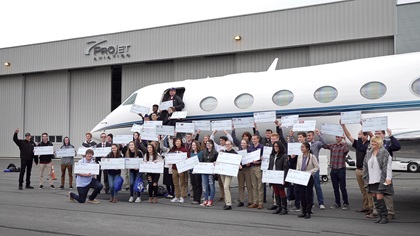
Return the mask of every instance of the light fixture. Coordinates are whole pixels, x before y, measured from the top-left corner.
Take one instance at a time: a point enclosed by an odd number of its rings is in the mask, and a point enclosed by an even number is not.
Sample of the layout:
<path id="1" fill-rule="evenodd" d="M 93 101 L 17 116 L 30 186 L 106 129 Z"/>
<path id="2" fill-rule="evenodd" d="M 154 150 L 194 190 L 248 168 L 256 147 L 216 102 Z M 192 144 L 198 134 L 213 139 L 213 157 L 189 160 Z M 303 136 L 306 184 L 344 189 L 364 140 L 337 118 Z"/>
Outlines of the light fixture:
<path id="1" fill-rule="evenodd" d="M 241 36 L 238 35 L 233 38 L 237 41 L 240 41 L 241 40 Z"/>
<path id="2" fill-rule="evenodd" d="M 8 67 L 12 64 L 10 62 L 6 62 L 3 64 L 7 67 Z"/>

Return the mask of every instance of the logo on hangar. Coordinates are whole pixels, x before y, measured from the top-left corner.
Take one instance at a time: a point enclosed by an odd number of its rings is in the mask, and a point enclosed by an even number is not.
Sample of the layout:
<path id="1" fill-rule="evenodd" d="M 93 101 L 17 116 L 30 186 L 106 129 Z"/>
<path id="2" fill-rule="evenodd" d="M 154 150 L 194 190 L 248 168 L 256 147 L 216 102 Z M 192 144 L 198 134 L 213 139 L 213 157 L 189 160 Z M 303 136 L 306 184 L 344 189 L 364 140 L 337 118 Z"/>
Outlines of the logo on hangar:
<path id="1" fill-rule="evenodd" d="M 87 42 L 88 46 L 84 52 L 84 54 L 88 56 L 93 55 L 93 60 L 97 61 L 102 60 L 109 60 L 119 58 L 126 58 L 131 56 L 130 51 L 130 49 L 131 45 L 121 44 L 123 45 L 113 44 L 107 44 L 107 40 L 106 39 L 102 39 L 97 41 L 96 40 Z"/>

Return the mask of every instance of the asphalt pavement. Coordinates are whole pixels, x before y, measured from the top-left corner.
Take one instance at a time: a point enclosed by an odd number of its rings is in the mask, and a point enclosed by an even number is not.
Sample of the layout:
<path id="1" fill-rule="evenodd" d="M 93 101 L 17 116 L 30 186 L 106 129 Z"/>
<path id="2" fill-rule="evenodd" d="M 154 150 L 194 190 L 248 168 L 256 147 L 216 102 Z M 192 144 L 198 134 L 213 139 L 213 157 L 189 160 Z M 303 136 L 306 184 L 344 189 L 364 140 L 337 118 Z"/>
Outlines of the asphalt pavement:
<path id="1" fill-rule="evenodd" d="M 0 173 L 0 235 L 112 235 L 192 235 L 196 236 L 217 235 L 336 235 L 418 235 L 420 224 L 420 173 L 394 172 L 394 185 L 395 191 L 394 202 L 396 213 L 396 218 L 385 225 L 374 224 L 371 219 L 367 219 L 363 213 L 356 212 L 361 206 L 361 194 L 355 179 L 354 170 L 347 170 L 347 186 L 350 202 L 350 210 L 330 209 L 334 202 L 331 182 L 327 182 L 322 185 L 327 210 L 320 210 L 317 205 L 313 209 L 314 213 L 311 219 L 305 219 L 297 218 L 298 212 L 291 212 L 287 215 L 273 215 L 268 209 L 248 209 L 244 207 L 237 208 L 235 203 L 231 211 L 223 210 L 224 202 L 215 202 L 214 207 L 203 207 L 191 204 L 189 199 L 184 203 L 171 203 L 168 199 L 160 198 L 158 204 L 151 204 L 147 202 L 148 195 L 142 194 L 142 203 L 128 203 L 129 191 L 120 191 L 117 204 L 108 202 L 110 196 L 103 193 L 98 196 L 99 204 L 86 203 L 82 204 L 71 202 L 67 199 L 68 190 L 68 183 L 65 190 L 58 190 L 59 180 L 54 181 L 55 191 L 46 187 L 39 189 L 39 166 L 34 166 L 32 173 L 32 186 L 36 188 L 32 190 L 26 189 L 18 190 L 18 173 Z M 9 163 L 14 163 L 19 167 L 19 159 L 0 158 L 0 168 L 5 169 Z M 232 183 L 232 194 L 234 200 L 238 198 L 237 181 L 235 177 Z M 57 177 L 60 179 L 59 160 L 54 160 Z M 267 197 L 268 202 L 265 207 L 271 206 L 271 198 Z M 219 196 L 218 185 L 216 184 L 216 200 Z M 267 190 L 269 197 L 272 190 Z"/>

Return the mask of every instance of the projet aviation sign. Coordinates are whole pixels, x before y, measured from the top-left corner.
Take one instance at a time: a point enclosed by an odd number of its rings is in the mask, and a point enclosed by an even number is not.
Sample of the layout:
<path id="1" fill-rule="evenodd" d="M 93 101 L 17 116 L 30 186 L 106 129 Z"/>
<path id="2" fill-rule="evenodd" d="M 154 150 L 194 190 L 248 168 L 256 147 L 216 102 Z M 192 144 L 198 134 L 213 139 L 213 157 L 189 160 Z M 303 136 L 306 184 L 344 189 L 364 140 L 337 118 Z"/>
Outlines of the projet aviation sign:
<path id="1" fill-rule="evenodd" d="M 91 41 L 86 44 L 90 45 L 84 52 L 85 55 L 93 55 L 93 60 L 97 61 L 102 60 L 109 60 L 117 58 L 123 58 L 130 57 L 131 55 L 129 50 L 131 46 L 132 45 L 121 45 L 113 44 L 115 45 L 110 45 L 104 44 L 108 41 L 106 40 L 101 40 L 97 41 Z"/>

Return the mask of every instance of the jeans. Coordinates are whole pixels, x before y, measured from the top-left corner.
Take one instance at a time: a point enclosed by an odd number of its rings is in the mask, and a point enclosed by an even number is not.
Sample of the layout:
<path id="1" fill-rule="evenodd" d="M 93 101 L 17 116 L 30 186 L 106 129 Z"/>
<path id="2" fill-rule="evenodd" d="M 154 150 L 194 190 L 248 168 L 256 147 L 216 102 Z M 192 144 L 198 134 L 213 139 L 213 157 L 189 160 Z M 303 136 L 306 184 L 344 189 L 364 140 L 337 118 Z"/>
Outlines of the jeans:
<path id="1" fill-rule="evenodd" d="M 207 174 L 202 174 L 202 187 L 204 194 L 204 199 L 213 201 L 214 200 L 215 192 L 215 185 L 213 175 Z"/>
<path id="2" fill-rule="evenodd" d="M 158 183 L 160 176 L 160 174 L 154 173 L 149 173 L 147 174 L 148 184 L 149 187 L 148 190 L 149 197 L 157 197 L 158 195 L 158 187 L 159 189 Z"/>
<path id="3" fill-rule="evenodd" d="M 110 189 L 111 197 L 117 197 L 118 193 L 118 191 L 115 191 L 115 182 L 118 176 L 119 178 L 120 174 L 113 175 L 109 174 L 108 175 L 109 185 Z"/>
<path id="4" fill-rule="evenodd" d="M 30 181 L 32 166 L 33 160 L 25 160 L 21 159 L 21 170 L 19 176 L 19 186 L 22 186 L 23 184 L 23 180 L 25 172 L 25 168 L 26 170 L 26 186 L 30 186 Z"/>
<path id="5" fill-rule="evenodd" d="M 190 170 L 191 184 L 193 188 L 193 200 L 197 202 L 199 202 L 201 201 L 202 191 L 202 185 L 201 174 L 192 174 L 192 170 Z"/>
<path id="6" fill-rule="evenodd" d="M 137 171 L 133 171 L 129 170 L 129 174 L 130 190 L 130 196 L 133 197 L 134 193 L 134 185 L 135 181 L 139 175 L 140 177 L 141 175 L 142 174 Z M 140 192 L 139 193 L 138 191 L 137 196 L 140 197 Z"/>
<path id="7" fill-rule="evenodd" d="M 94 200 L 101 190 L 102 190 L 103 186 L 97 179 L 93 178 L 92 177 L 92 181 L 87 186 L 83 187 L 77 187 L 78 193 L 80 195 L 76 195 L 76 194 L 71 192 L 70 195 L 71 197 L 80 203 L 84 203 L 86 200 L 87 195 L 90 188 L 93 188 L 94 190 L 92 194 L 92 195 L 89 196 L 89 200 Z"/>
<path id="8" fill-rule="evenodd" d="M 343 195 L 343 204 L 349 205 L 347 204 L 349 204 L 347 192 L 346 187 L 346 168 L 342 168 L 340 169 L 333 169 L 330 174 L 333 187 L 334 190 L 335 202 L 337 205 L 341 206 L 340 195 L 340 191 L 338 190 L 341 190 L 341 194 Z"/>
<path id="9" fill-rule="evenodd" d="M 295 202 L 295 207 L 298 208 L 302 207 L 301 206 L 301 197 L 300 192 L 301 194 L 301 188 L 298 187 L 298 185 L 294 185 L 294 190 L 295 200 L 294 204 Z"/>
<path id="10" fill-rule="evenodd" d="M 320 205 L 324 205 L 323 193 L 321 187 L 320 179 L 319 170 L 315 173 L 314 178 L 314 186 L 315 188 L 318 201 L 319 206 Z"/>

